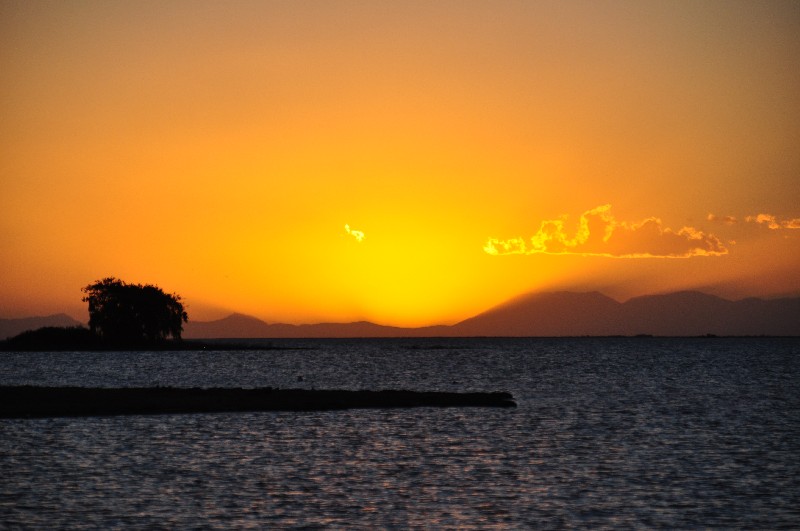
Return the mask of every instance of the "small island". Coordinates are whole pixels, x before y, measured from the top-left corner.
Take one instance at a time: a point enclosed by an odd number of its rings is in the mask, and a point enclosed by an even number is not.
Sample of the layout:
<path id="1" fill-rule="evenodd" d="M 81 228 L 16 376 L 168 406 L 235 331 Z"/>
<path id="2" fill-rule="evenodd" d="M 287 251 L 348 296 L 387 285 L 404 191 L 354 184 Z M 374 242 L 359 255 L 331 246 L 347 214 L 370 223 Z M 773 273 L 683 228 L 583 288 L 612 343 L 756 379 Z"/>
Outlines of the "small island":
<path id="1" fill-rule="evenodd" d="M 478 407 L 515 408 L 516 404 L 511 394 L 506 392 L 427 392 L 403 390 L 360 391 L 257 388 L 178 388 L 174 387 L 114 388 L 1 386 L 0 391 L 0 418 L 29 418 L 202 413 L 272 411 L 314 411 L 385 408 L 446 407 Z"/>
<path id="2" fill-rule="evenodd" d="M 22 332 L 0 342 L 0 351 L 153 351 L 218 350 L 284 350 L 284 348 L 267 345 L 252 346 L 241 342 L 214 342 L 182 339 L 183 325 L 189 320 L 181 296 L 175 293 L 169 294 L 156 285 L 128 283 L 113 277 L 107 277 L 81 288 L 85 295 L 81 301 L 88 303 L 89 327 L 79 326 L 47 326 Z M 306 350 L 306 348 L 293 347 L 292 350 Z"/>
<path id="3" fill-rule="evenodd" d="M 113 277 L 107 277 L 81 288 L 84 295 L 82 301 L 88 303 L 89 327 L 46 327 L 21 333 L 3 342 L 0 349 L 25 351 L 42 350 L 162 350 L 181 349 L 181 337 L 183 326 L 189 319 L 179 295 L 166 293 L 156 285 L 128 283 Z"/>

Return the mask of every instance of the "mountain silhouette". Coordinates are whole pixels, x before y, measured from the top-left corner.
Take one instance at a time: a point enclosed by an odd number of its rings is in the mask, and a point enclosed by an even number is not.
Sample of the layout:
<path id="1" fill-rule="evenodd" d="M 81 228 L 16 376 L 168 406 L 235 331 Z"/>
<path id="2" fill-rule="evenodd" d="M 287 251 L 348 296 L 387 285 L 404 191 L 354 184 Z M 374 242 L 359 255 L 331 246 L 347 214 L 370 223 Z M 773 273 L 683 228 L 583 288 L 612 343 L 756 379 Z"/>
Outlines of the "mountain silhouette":
<path id="1" fill-rule="evenodd" d="M 270 324 L 251 316 L 236 313 L 222 319 L 204 322 L 191 320 L 185 325 L 183 337 L 195 339 L 238 338 L 344 338 L 419 337 L 446 335 L 449 327 L 439 326 L 416 328 L 404 328 L 379 325 L 364 321 L 348 323 L 327 323 L 296 325 L 280 323 Z"/>
<path id="2" fill-rule="evenodd" d="M 250 338 L 271 337 L 270 326 L 265 322 L 254 317 L 238 313 L 235 313 L 221 319 L 212 321 L 193 321 L 190 319 L 184 326 L 183 337 L 190 338 Z"/>
<path id="3" fill-rule="evenodd" d="M 453 328 L 459 335 L 474 336 L 571 336 L 627 334 L 624 323 L 619 322 L 620 317 L 619 313 L 620 303 L 598 292 L 579 293 L 571 292 L 551 292 L 530 294 L 518 297 L 469 319 L 456 324 Z"/>
<path id="4" fill-rule="evenodd" d="M 572 292 L 564 291 L 527 294 L 513 299 L 454 325 L 411 328 L 383 326 L 368 322 L 311 324 L 307 325 L 269 324 L 253 317 L 237 314 L 215 321 L 203 322 L 190 320 L 185 327 L 184 337 L 201 339 L 222 338 L 436 337 L 532 337 L 644 335 L 673 336 L 725 335 L 734 336 L 759 335 L 800 336 L 800 297 L 768 300 L 754 298 L 732 301 L 695 291 L 636 297 L 622 303 L 598 292 Z"/>
<path id="5" fill-rule="evenodd" d="M 760 335 L 791 336 L 800 335 L 800 298 L 765 300 L 755 298 L 733 301 L 694 291 L 686 291 L 668 294 L 637 297 L 621 303 L 597 292 L 585 293 L 557 292 L 530 295 L 518 298 L 454 325 L 457 335 L 478 336 L 581 336 L 638 335 L 642 334 L 666 336 L 731 335 Z"/>
<path id="6" fill-rule="evenodd" d="M 706 334 L 723 335 L 800 335 L 800 298 L 787 298 L 768 300 L 750 298 L 737 301 L 730 301 L 696 291 L 687 291 L 664 295 L 635 297 L 622 305 L 623 318 L 632 328 L 633 333 L 674 336 L 679 335 L 693 336 Z"/>
<path id="7" fill-rule="evenodd" d="M 642 296 L 619 302 L 598 292 L 577 292 L 561 291 L 526 294 L 515 298 L 456 324 L 415 328 L 384 326 L 364 321 L 349 323 L 328 323 L 297 325 L 278 323 L 269 324 L 257 318 L 237 313 L 215 321 L 189 321 L 184 327 L 183 337 L 190 339 L 273 338 L 360 338 L 428 337 L 532 337 L 653 335 L 658 336 L 697 336 L 708 335 L 731 336 L 800 336 L 800 298 L 763 299 L 751 298 L 734 301 L 695 291 Z M 0 341 L 25 331 L 48 326 L 77 326 L 82 324 L 63 313 L 49 316 L 20 319 L 0 319 Z"/>
<path id="8" fill-rule="evenodd" d="M 17 335 L 25 331 L 32 330 L 44 327 L 71 327 L 84 325 L 84 324 L 63 313 L 46 316 L 9 319 L 0 319 L 0 341 Z"/>

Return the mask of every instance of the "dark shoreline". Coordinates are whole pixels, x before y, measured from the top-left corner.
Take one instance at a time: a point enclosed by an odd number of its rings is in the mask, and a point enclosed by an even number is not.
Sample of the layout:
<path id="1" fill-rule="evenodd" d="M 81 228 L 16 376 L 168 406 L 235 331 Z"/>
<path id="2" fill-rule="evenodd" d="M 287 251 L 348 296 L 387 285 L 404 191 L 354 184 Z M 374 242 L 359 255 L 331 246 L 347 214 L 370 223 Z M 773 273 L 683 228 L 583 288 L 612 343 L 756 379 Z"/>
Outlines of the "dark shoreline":
<path id="1" fill-rule="evenodd" d="M 322 340 L 341 341 L 363 340 L 367 341 L 382 340 L 476 340 L 531 339 L 543 340 L 606 339 L 657 339 L 678 340 L 683 339 L 716 340 L 739 339 L 786 339 L 797 340 L 800 336 L 762 335 L 718 335 L 708 334 L 696 336 L 667 336 L 639 334 L 635 335 L 562 336 L 425 336 L 415 337 L 332 337 L 328 338 L 316 337 L 301 338 L 297 337 L 277 338 L 228 338 L 219 340 L 209 339 L 203 340 L 191 339 L 151 344 L 107 344 L 96 342 L 86 344 L 54 343 L 19 344 L 10 340 L 0 341 L 0 352 L 133 352 L 200 351 L 212 352 L 235 351 L 245 351 L 320 350 L 315 346 L 278 345 L 274 342 L 297 341 L 318 341 Z M 408 350 L 443 350 L 462 349 L 467 347 L 442 345 L 426 346 L 412 345 L 403 347 Z"/>
<path id="2" fill-rule="evenodd" d="M 185 388 L 163 387 L 137 388 L 111 388 L 0 386 L 0 418 L 28 418 L 199 413 L 260 411 L 314 411 L 374 408 L 453 407 L 516 407 L 512 394 L 504 392 L 475 392 L 471 393 L 427 392 L 400 390 L 365 391 L 281 389 L 267 388 L 248 389 L 238 388 Z"/>
<path id="3" fill-rule="evenodd" d="M 177 351 L 239 351 L 262 350 L 317 350 L 315 348 L 296 346 L 275 346 L 269 338 L 262 344 L 253 343 L 253 339 L 198 340 L 192 339 L 177 341 L 167 341 L 155 343 L 106 343 L 96 340 L 81 343 L 32 341 L 28 342 L 14 341 L 14 337 L 0 342 L 0 352 L 69 352 L 73 351 L 90 352 L 116 352 L 137 351 L 154 352 Z"/>

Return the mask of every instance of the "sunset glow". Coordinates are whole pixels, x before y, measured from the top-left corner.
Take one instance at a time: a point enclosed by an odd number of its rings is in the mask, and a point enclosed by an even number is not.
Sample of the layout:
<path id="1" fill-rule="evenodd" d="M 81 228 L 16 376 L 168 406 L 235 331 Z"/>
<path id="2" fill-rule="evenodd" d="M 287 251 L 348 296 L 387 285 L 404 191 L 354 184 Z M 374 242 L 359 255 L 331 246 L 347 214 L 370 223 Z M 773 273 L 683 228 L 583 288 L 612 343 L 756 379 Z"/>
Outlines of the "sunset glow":
<path id="1" fill-rule="evenodd" d="M 576 2 L 380 1 L 200 2 L 2 2 L 0 10 L 0 318 L 65 313 L 87 320 L 79 288 L 106 276 L 157 285 L 183 296 L 191 319 L 215 319 L 236 311 L 269 320 L 295 323 L 365 321 L 404 326 L 454 323 L 526 291 L 597 290 L 616 298 L 694 288 L 730 298 L 800 295 L 800 8 L 799 2 L 708 1 L 683 3 L 644 1 Z"/>

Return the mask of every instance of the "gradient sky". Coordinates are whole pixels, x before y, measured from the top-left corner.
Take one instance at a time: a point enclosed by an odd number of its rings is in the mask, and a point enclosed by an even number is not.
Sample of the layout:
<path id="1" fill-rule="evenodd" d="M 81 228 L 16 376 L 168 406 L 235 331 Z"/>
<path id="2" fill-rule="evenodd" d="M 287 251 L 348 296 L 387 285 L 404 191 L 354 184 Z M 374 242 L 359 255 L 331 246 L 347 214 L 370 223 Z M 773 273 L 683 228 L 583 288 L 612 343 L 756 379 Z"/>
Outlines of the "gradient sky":
<path id="1" fill-rule="evenodd" d="M 366 321 L 398 325 L 453 323 L 524 292 L 557 289 L 598 290 L 619 299 L 649 293 L 695 288 L 728 297 L 800 295 L 800 3 L 793 1 L 352 1 L 53 1 L 1 1 L 0 11 L 0 318 L 64 312 L 87 319 L 79 288 L 108 275 L 182 294 L 192 319 L 212 319 L 238 310 L 273 322 Z"/>

